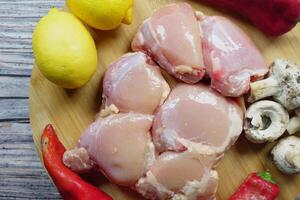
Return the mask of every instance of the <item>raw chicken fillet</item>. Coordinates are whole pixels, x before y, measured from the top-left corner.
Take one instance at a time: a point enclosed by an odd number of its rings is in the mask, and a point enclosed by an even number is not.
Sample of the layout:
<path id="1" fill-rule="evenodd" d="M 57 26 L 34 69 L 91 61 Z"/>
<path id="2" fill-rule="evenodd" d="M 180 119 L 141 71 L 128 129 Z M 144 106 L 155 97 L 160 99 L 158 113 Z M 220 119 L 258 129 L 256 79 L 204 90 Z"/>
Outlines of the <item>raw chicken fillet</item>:
<path id="1" fill-rule="evenodd" d="M 256 79 L 261 78 L 269 71 L 259 51 L 250 39 L 240 28 L 224 17 L 212 16 L 206 16 L 199 23 L 202 30 L 202 36 L 203 56 L 207 74 L 211 77 L 211 86 L 222 94 L 222 95 L 236 97 L 243 95 L 249 90 L 251 79 Z"/>
<path id="2" fill-rule="evenodd" d="M 158 64 L 172 75 L 181 80 L 188 83 L 195 83 L 202 79 L 205 73 L 202 55 L 202 51 L 200 33 L 200 29 L 197 24 L 197 18 L 195 13 L 190 5 L 186 3 L 182 3 L 178 4 L 170 4 L 158 10 L 148 19 L 142 24 L 132 43 L 132 49 L 135 51 L 143 51 L 150 55 Z"/>
<path id="3" fill-rule="evenodd" d="M 216 158 L 212 155 L 208 155 L 191 152 L 178 153 L 172 152 L 165 152 L 160 155 L 150 168 L 145 177 L 141 178 L 137 184 L 137 191 L 149 199 L 206 199 L 204 200 L 214 199 L 214 195 L 217 189 L 218 181 L 218 175 L 216 171 L 211 169 L 215 164 Z"/>
<path id="4" fill-rule="evenodd" d="M 192 85 L 184 84 L 178 84 L 172 91 L 164 104 L 159 109 L 155 116 L 152 132 L 154 142 L 158 151 L 162 152 L 170 150 L 173 151 L 183 151 L 190 148 L 197 150 L 200 152 L 207 151 L 222 153 L 234 143 L 242 131 L 242 122 L 243 114 L 241 109 L 237 103 L 231 100 L 225 98 L 216 92 L 201 84 Z"/>
<path id="5" fill-rule="evenodd" d="M 89 126 L 80 138 L 76 149 L 66 152 L 64 156 L 64 163 L 76 171 L 83 171 L 78 166 L 74 166 L 74 159 L 79 158 L 79 160 L 84 161 L 83 165 L 89 162 L 87 159 L 83 160 L 78 153 L 78 149 L 83 149 L 88 153 L 89 157 L 94 163 L 92 167 L 99 168 L 110 181 L 123 186 L 131 186 L 135 184 L 138 179 L 142 177 L 155 158 L 154 151 L 154 147 L 151 141 L 150 133 L 153 117 L 149 115 L 131 113 L 123 114 L 113 114 L 105 118 L 99 118 Z"/>
<path id="6" fill-rule="evenodd" d="M 104 107 L 100 113 L 104 115 L 111 113 L 110 109 L 115 108 L 114 112 L 127 112 L 131 111 L 148 114 L 152 114 L 158 106 L 162 104 L 167 97 L 170 91 L 170 87 L 163 77 L 158 66 L 156 66 L 152 60 L 146 55 L 143 53 L 140 52 L 136 53 L 129 53 L 123 56 L 110 65 L 104 76 L 103 87 L 103 100 L 102 107 Z M 142 91 L 143 95 L 140 95 Z"/>

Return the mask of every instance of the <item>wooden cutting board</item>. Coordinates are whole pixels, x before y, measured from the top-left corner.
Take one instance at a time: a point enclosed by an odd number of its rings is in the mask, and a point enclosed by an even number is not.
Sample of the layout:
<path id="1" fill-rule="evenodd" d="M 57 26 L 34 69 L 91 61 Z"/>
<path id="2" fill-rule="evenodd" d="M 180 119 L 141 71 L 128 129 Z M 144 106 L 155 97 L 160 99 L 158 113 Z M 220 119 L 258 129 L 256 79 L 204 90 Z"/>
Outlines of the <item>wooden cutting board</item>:
<path id="1" fill-rule="evenodd" d="M 111 31 L 101 31 L 91 30 L 97 44 L 99 60 L 97 72 L 89 83 L 77 90 L 65 90 L 51 83 L 41 75 L 37 67 L 33 68 L 30 91 L 30 117 L 33 133 L 33 138 L 37 149 L 40 154 L 40 137 L 42 130 L 46 124 L 53 123 L 60 139 L 67 148 L 74 147 L 81 133 L 94 119 L 95 115 L 99 110 L 101 99 L 101 80 L 103 73 L 109 64 L 126 52 L 130 51 L 130 43 L 134 34 L 143 20 L 151 15 L 154 10 L 168 3 L 183 2 L 182 0 L 135 0 L 133 24 L 129 26 L 123 25 L 118 29 Z M 249 142 L 242 135 L 234 147 L 227 152 L 217 168 L 220 177 L 217 198 L 219 200 L 227 199 L 235 190 L 246 177 L 249 173 L 257 171 L 270 170 L 276 180 L 279 183 L 281 190 L 280 200 L 293 200 L 300 191 L 300 175 L 287 176 L 279 172 L 274 166 L 268 156 L 270 150 L 275 143 L 264 145 L 256 145 Z M 293 31 L 279 38 L 268 38 L 253 26 L 242 20 L 237 17 L 233 17 L 202 4 L 196 1 L 184 1 L 191 4 L 194 8 L 203 12 L 208 15 L 222 15 L 229 18 L 240 26 L 255 42 L 269 65 L 276 58 L 287 58 L 292 60 L 300 65 L 300 26 L 296 27 Z M 123 188 L 118 187 L 110 183 L 102 176 L 100 187 L 111 195 L 115 200 L 126 200 L 143 199 L 131 192 Z"/>

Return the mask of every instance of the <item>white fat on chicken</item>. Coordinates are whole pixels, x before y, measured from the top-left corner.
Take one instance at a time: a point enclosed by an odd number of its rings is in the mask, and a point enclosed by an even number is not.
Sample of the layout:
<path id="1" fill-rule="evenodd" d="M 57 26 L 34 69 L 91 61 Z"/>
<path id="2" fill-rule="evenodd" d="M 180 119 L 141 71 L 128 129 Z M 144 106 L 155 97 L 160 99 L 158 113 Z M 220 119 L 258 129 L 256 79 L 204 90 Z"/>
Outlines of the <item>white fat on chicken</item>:
<path id="1" fill-rule="evenodd" d="M 160 70 L 148 56 L 141 52 L 136 53 L 130 53 L 126 54 L 110 65 L 104 76 L 103 85 L 103 100 L 102 109 L 99 116 L 106 116 L 113 113 L 124 112 L 128 112 L 132 111 L 147 114 L 152 114 L 158 106 L 162 104 L 167 97 L 170 91 L 170 88 L 168 84 L 161 74 Z"/>
<path id="2" fill-rule="evenodd" d="M 153 117 L 150 115 L 131 113 L 125 114 L 117 114 L 111 115 L 105 118 L 99 118 L 87 128 L 81 137 L 76 148 L 65 153 L 64 160 L 65 165 L 76 171 L 84 171 L 77 167 L 80 166 L 87 166 L 86 164 L 78 165 L 77 159 L 73 159 L 72 157 L 78 158 L 76 149 L 85 149 L 93 163 L 93 167 L 100 170 L 110 181 L 119 185 L 128 186 L 134 185 L 138 179 L 142 177 L 155 159 L 155 153 L 154 146 L 151 140 L 150 133 Z M 85 162 L 90 163 L 85 158 Z"/>
<path id="3" fill-rule="evenodd" d="M 261 78 L 268 72 L 268 68 L 265 63 L 261 54 L 249 37 L 237 26 L 229 20 L 223 17 L 217 16 L 205 16 L 198 22 L 202 30 L 202 42 L 204 63 L 206 67 L 206 72 L 211 77 L 211 86 L 225 96 L 237 97 L 246 93 L 249 89 L 251 80 Z"/>
<path id="4" fill-rule="evenodd" d="M 154 121 L 152 129 L 152 136 L 156 147 L 159 152 L 162 152 L 170 150 L 175 151 L 183 151 L 188 149 L 202 153 L 210 154 L 219 153 L 221 154 L 233 144 L 241 133 L 243 121 L 243 112 L 239 105 L 234 101 L 222 96 L 205 85 L 201 84 L 194 85 L 182 84 L 178 84 L 171 92 L 167 100 L 159 109 L 154 118 Z"/>
<path id="5" fill-rule="evenodd" d="M 215 193 L 217 189 L 218 181 L 218 175 L 216 171 L 212 169 L 215 164 L 216 160 L 214 155 L 207 155 L 187 151 L 182 153 L 170 152 L 162 153 L 153 164 L 150 168 L 145 177 L 141 178 L 136 185 L 136 190 L 141 194 L 148 199 L 156 200 L 157 199 L 188 200 L 205 199 L 214 199 Z"/>
<path id="6" fill-rule="evenodd" d="M 132 49 L 135 51 L 142 51 L 148 54 L 163 68 L 170 74 L 183 81 L 189 83 L 195 83 L 202 79 L 205 73 L 202 55 L 202 51 L 200 35 L 200 30 L 197 24 L 197 17 L 191 6 L 186 3 L 179 3 L 177 4 L 171 4 L 159 9 L 149 18 L 142 24 L 132 43 Z"/>

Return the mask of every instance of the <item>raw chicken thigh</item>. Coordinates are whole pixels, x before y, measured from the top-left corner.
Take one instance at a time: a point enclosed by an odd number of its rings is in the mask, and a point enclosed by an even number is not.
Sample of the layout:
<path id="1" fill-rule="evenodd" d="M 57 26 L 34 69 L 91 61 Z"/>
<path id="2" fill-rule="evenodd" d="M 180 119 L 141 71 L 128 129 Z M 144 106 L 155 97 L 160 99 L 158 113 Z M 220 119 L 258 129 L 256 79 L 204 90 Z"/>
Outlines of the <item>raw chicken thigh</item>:
<path id="1" fill-rule="evenodd" d="M 197 24 L 197 18 L 195 13 L 190 5 L 186 3 L 181 3 L 177 4 L 171 4 L 159 9 L 149 18 L 142 24 L 132 43 L 132 49 L 135 51 L 141 51 L 145 52 L 153 58 L 158 64 L 172 75 L 181 80 L 187 83 L 195 83 L 202 79 L 205 73 L 202 55 L 200 32 L 200 28 Z"/>
<path id="2" fill-rule="evenodd" d="M 163 152 L 168 150 L 177 151 L 182 151 L 188 149 L 192 149 L 201 153 L 205 152 L 210 153 L 216 152 L 221 154 L 235 142 L 242 130 L 243 114 L 241 109 L 235 102 L 224 97 L 208 88 L 210 87 L 200 84 L 194 85 L 178 84 L 171 92 L 167 100 L 159 109 L 154 119 L 154 123 L 152 129 L 152 136 L 156 147 L 159 152 Z"/>
<path id="3" fill-rule="evenodd" d="M 136 53 L 129 53 L 123 56 L 113 63 L 109 67 L 105 74 L 103 84 L 103 99 L 102 110 L 100 113 L 101 116 L 105 116 L 111 113 L 123 112 L 127 112 L 131 111 L 148 114 L 152 114 L 159 105 L 162 104 L 167 97 L 170 91 L 169 85 L 168 84 L 163 77 L 158 66 L 156 66 L 152 60 L 148 56 L 141 52 Z"/>
<path id="4" fill-rule="evenodd" d="M 154 160 L 155 159 L 154 146 L 151 141 L 150 132 L 153 117 L 150 115 L 128 113 L 126 114 L 119 114 L 111 115 L 105 118 L 98 118 L 95 122 L 90 125 L 80 138 L 77 148 L 66 152 L 64 155 L 64 163 L 69 167 L 75 171 L 82 171 L 83 167 L 90 166 L 87 170 L 93 167 L 101 170 L 110 181 L 123 186 L 131 186 L 135 184 L 139 178 L 141 178 Z M 85 151 L 85 154 L 81 153 Z"/>
<path id="5" fill-rule="evenodd" d="M 100 170 L 111 182 L 134 189 L 146 198 L 153 200 L 214 200 L 218 182 L 218 175 L 215 168 L 224 153 L 237 139 L 242 132 L 243 118 L 243 110 L 235 100 L 223 96 L 237 97 L 247 93 L 251 79 L 257 79 L 269 72 L 258 50 L 248 37 L 235 25 L 223 17 L 210 17 L 193 11 L 192 7 L 185 3 L 168 5 L 158 10 L 142 24 L 132 43 L 132 49 L 139 52 L 126 54 L 110 65 L 104 76 L 103 85 L 103 100 L 100 115 L 86 130 L 81 137 L 76 148 L 65 152 L 63 159 L 65 165 L 77 172 L 85 172 L 93 168 Z M 178 83 L 170 93 L 170 88 L 155 62 L 176 78 L 187 83 Z M 206 73 L 211 79 L 211 85 L 218 93 L 206 85 L 198 83 Z"/>
<path id="6" fill-rule="evenodd" d="M 218 175 L 216 171 L 211 169 L 214 167 L 216 159 L 215 159 L 214 155 L 206 155 L 193 152 L 185 152 L 181 153 L 169 152 L 165 152 L 159 156 L 150 168 L 145 177 L 141 178 L 137 184 L 136 187 L 139 192 L 149 199 L 186 199 L 190 200 L 197 199 L 206 199 L 204 200 L 214 199 L 214 195 L 217 189 Z"/>
<path id="7" fill-rule="evenodd" d="M 206 67 L 206 71 L 210 77 L 212 87 L 221 93 L 222 95 L 236 97 L 243 95 L 248 91 L 251 78 L 257 79 L 264 76 L 269 71 L 259 51 L 250 39 L 240 28 L 224 17 L 212 16 L 206 16 L 199 22 L 202 30 L 202 41 L 204 62 Z"/>
<path id="8" fill-rule="evenodd" d="M 187 83 L 195 83 L 201 80 L 206 72 L 211 79 L 212 87 L 225 96 L 237 97 L 246 93 L 249 89 L 249 85 L 251 80 L 263 77 L 269 71 L 259 51 L 247 35 L 238 27 L 230 21 L 223 17 L 213 16 L 205 16 L 199 12 L 194 12 L 191 6 L 185 3 L 178 4 L 170 4 L 158 10 L 148 19 L 141 26 L 132 43 L 132 49 L 135 51 L 142 51 L 148 54 L 163 68 L 169 73 L 179 79 Z"/>

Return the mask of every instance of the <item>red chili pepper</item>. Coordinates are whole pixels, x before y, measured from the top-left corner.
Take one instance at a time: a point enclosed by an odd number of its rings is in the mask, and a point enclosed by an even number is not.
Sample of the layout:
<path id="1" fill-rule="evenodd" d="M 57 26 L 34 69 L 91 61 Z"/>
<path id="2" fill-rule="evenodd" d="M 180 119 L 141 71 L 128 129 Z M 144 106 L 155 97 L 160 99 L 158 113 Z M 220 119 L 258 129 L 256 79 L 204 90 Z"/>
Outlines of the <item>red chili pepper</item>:
<path id="1" fill-rule="evenodd" d="M 300 18 L 300 0 L 200 0 L 202 1 L 215 6 L 221 9 L 224 9 L 240 15 L 251 21 L 255 25 L 259 28 L 265 33 L 272 36 L 278 36 L 283 34 L 287 32 L 293 28 L 299 22 Z"/>
<path id="2" fill-rule="evenodd" d="M 278 196 L 280 192 L 279 188 L 276 184 L 271 175 L 269 172 L 261 172 L 259 173 L 251 173 L 244 182 L 239 188 L 229 199 L 230 200 L 273 200 Z"/>
<path id="3" fill-rule="evenodd" d="M 48 124 L 45 128 L 42 135 L 41 141 L 44 164 L 48 172 L 63 198 L 66 200 L 112 200 L 112 198 L 105 193 L 101 191 L 101 190 L 86 182 L 78 175 L 63 164 L 62 159 L 65 149 L 61 142 L 59 140 L 52 126 L 53 125 Z"/>

